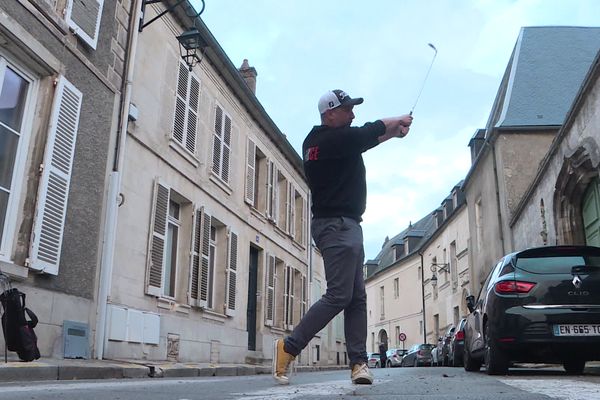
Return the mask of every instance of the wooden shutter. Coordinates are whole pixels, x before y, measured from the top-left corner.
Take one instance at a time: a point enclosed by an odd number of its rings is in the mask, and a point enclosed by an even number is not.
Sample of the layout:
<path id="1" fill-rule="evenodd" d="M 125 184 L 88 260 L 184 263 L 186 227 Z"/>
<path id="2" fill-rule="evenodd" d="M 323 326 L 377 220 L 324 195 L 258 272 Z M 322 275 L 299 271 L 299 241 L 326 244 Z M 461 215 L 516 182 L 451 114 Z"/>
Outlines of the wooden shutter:
<path id="1" fill-rule="evenodd" d="M 93 49 L 96 49 L 97 45 L 101 17 L 104 0 L 68 0 L 65 18 L 69 26 L 74 32 L 78 36 Z"/>
<path id="2" fill-rule="evenodd" d="M 205 212 L 203 212 L 202 221 L 202 238 L 199 280 L 199 299 L 198 304 L 202 307 L 207 307 L 208 301 L 209 269 L 210 241 L 211 224 L 212 222 L 211 216 Z"/>
<path id="3" fill-rule="evenodd" d="M 226 292 L 226 307 L 225 311 L 227 315 L 231 316 L 235 315 L 236 305 L 237 264 L 238 256 L 238 235 L 235 233 L 230 231 L 228 237 L 229 238 L 228 249 L 227 275 Z"/>
<path id="4" fill-rule="evenodd" d="M 254 206 L 255 193 L 255 189 L 256 184 L 255 180 L 256 168 L 256 145 L 252 140 L 248 138 L 247 142 L 246 167 L 246 182 L 245 201 L 249 204 Z"/>
<path id="5" fill-rule="evenodd" d="M 183 63 L 179 62 L 179 71 L 178 75 L 176 99 L 172 138 L 186 148 L 191 154 L 195 153 L 196 148 L 197 126 L 200 83 L 197 77 L 192 73 L 190 73 L 188 67 Z"/>
<path id="6" fill-rule="evenodd" d="M 39 185 L 37 206 L 33 225 L 30 255 L 30 268 L 54 275 L 58 274 L 68 199 L 69 189 L 82 100 L 82 93 L 61 75 L 56 88 L 51 116 L 44 159 L 44 167 Z"/>
<path id="7" fill-rule="evenodd" d="M 268 254 L 267 259 L 266 272 L 266 280 L 265 284 L 266 288 L 266 304 L 265 325 L 273 326 L 274 320 L 274 309 L 275 281 L 275 267 L 276 261 L 274 256 Z"/>
<path id="8" fill-rule="evenodd" d="M 272 219 L 275 224 L 277 224 L 279 217 L 279 198 L 280 194 L 279 187 L 279 172 L 276 166 L 273 164 L 273 188 L 272 211 Z"/>
<path id="9" fill-rule="evenodd" d="M 307 309 L 307 279 L 305 275 L 302 275 L 301 280 L 301 309 L 300 318 L 303 318 L 306 313 Z"/>
<path id="10" fill-rule="evenodd" d="M 230 169 L 231 145 L 232 126 L 232 122 L 229 116 L 225 115 L 223 137 L 222 162 L 221 173 L 221 177 L 224 182 L 229 183 Z"/>
<path id="11" fill-rule="evenodd" d="M 273 182 L 274 172 L 275 167 L 273 162 L 269 160 L 268 163 L 267 189 L 266 192 L 267 196 L 266 201 L 266 215 L 268 219 L 273 219 L 273 210 L 274 186 Z"/>
<path id="12" fill-rule="evenodd" d="M 303 197 L 302 196 L 301 203 L 302 201 L 301 218 L 301 236 L 300 241 L 302 245 L 307 245 L 306 238 L 308 230 L 307 219 L 307 200 Z"/>
<path id="13" fill-rule="evenodd" d="M 192 233 L 192 244 L 190 262 L 190 283 L 188 300 L 188 304 L 195 306 L 199 306 L 199 281 L 201 262 L 202 254 L 201 256 L 202 236 L 202 213 L 201 209 L 196 209 L 194 213 Z"/>
<path id="14" fill-rule="evenodd" d="M 215 118 L 213 138 L 212 170 L 212 171 L 219 176 L 221 175 L 222 143 L 223 115 L 223 110 L 217 105 L 215 109 Z"/>
<path id="15" fill-rule="evenodd" d="M 165 263 L 165 254 L 169 203 L 170 191 L 169 187 L 157 180 L 155 184 L 151 234 L 146 276 L 146 293 L 155 296 L 160 296 L 162 293 L 161 289 L 162 285 L 163 272 Z"/>
<path id="16" fill-rule="evenodd" d="M 173 139 L 183 145 L 186 128 L 186 111 L 187 107 L 189 71 L 183 63 L 179 62 L 179 69 L 177 85 L 176 100 L 174 116 Z"/>
<path id="17" fill-rule="evenodd" d="M 195 153 L 196 147 L 198 112 L 200 89 L 200 83 L 193 73 L 190 77 L 189 95 L 188 104 L 187 123 L 186 138 L 185 145 L 186 149 L 192 153 Z"/>

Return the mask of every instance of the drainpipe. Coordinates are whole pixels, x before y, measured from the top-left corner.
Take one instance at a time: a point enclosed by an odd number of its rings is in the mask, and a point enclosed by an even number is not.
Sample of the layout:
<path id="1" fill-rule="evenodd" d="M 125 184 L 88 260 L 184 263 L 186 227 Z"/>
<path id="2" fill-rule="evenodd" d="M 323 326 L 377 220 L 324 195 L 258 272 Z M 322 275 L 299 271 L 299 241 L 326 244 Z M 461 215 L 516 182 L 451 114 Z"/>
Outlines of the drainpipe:
<path id="1" fill-rule="evenodd" d="M 495 190 L 497 210 L 497 215 L 499 227 L 499 236 L 502 248 L 502 255 L 507 253 L 506 252 L 504 236 L 502 218 L 502 214 L 500 197 L 499 190 L 499 181 L 498 176 L 497 161 L 495 151 L 495 147 L 490 141 L 488 137 L 484 142 L 485 145 L 489 147 L 492 154 L 493 167 L 494 177 Z"/>
<path id="2" fill-rule="evenodd" d="M 117 135 L 113 168 L 109 178 L 108 198 L 103 239 L 101 266 L 97 302 L 95 346 L 95 359 L 103 359 L 105 349 L 108 339 L 106 334 L 107 322 L 107 313 L 114 262 L 114 256 L 116 233 L 118 217 L 118 208 L 121 202 L 119 198 L 124 160 L 130 102 L 136 52 L 139 33 L 138 29 L 141 13 L 142 0 L 134 0 L 131 5 L 130 14 L 129 34 L 125 56 L 124 74 L 126 78 L 122 84 Z"/>
<path id="3" fill-rule="evenodd" d="M 425 287 L 424 278 L 424 270 L 423 253 L 419 251 L 418 253 L 420 257 L 421 263 L 421 278 L 422 300 L 422 306 L 423 328 L 423 343 L 427 344 L 427 338 L 426 319 L 425 304 L 425 300 L 424 285 Z"/>

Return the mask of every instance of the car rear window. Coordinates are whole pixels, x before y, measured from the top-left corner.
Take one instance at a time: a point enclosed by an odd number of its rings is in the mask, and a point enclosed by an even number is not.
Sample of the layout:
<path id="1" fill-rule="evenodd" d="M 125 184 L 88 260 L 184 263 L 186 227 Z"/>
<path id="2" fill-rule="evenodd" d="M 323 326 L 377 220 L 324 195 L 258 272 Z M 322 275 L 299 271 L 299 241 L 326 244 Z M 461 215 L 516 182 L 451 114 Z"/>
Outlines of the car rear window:
<path id="1" fill-rule="evenodd" d="M 573 266 L 598 266 L 600 269 L 600 257 L 596 256 L 569 255 L 569 256 L 530 257 L 521 257 L 517 258 L 516 265 L 517 268 L 533 273 L 566 273 L 570 274 Z"/>
<path id="2" fill-rule="evenodd" d="M 421 346 L 420 344 L 420 349 L 426 350 L 430 350 L 433 349 L 434 345 L 430 344 L 422 344 Z"/>

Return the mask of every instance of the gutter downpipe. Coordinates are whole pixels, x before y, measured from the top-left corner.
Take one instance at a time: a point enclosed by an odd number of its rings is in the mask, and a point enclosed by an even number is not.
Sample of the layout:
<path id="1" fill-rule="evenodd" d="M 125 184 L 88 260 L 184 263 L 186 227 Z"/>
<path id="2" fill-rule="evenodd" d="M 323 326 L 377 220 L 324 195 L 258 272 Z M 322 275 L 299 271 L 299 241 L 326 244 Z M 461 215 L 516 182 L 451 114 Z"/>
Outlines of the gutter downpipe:
<path id="1" fill-rule="evenodd" d="M 419 251 L 418 255 L 419 254 L 421 262 L 421 278 L 422 300 L 422 305 L 423 327 L 423 343 L 427 344 L 427 338 L 426 319 L 425 304 L 425 300 L 424 285 L 425 287 L 424 278 L 424 270 L 423 253 Z"/>
<path id="2" fill-rule="evenodd" d="M 502 248 L 502 255 L 506 254 L 505 242 L 504 237 L 504 232 L 502 220 L 502 214 L 500 197 L 499 190 L 499 181 L 498 176 L 497 161 L 495 151 L 495 147 L 488 138 L 483 143 L 490 148 L 492 155 L 494 178 L 497 212 L 499 235 Z"/>
<path id="3" fill-rule="evenodd" d="M 125 60 L 126 80 L 122 86 L 117 138 L 112 171 L 109 176 L 108 205 L 105 216 L 105 228 L 103 238 L 102 257 L 98 293 L 95 342 L 94 346 L 96 359 L 102 360 L 108 340 L 106 333 L 107 323 L 107 312 L 110 293 L 112 274 L 114 263 L 114 255 L 118 217 L 118 209 L 121 204 L 119 198 L 124 160 L 128 123 L 128 118 L 136 52 L 139 33 L 138 29 L 140 21 L 142 0 L 134 0 L 131 5 L 128 44 L 125 53 Z"/>

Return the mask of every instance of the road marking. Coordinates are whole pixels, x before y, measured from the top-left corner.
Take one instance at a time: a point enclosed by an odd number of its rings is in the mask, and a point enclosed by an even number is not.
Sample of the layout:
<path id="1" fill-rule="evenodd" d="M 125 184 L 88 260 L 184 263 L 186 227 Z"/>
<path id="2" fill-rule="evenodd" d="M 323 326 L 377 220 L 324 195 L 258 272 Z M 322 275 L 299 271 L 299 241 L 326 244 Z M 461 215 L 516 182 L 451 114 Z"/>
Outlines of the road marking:
<path id="1" fill-rule="evenodd" d="M 317 383 L 303 384 L 276 385 L 268 389 L 256 391 L 239 393 L 233 393 L 238 396 L 241 396 L 236 399 L 251 400 L 287 400 L 301 397 L 312 396 L 336 396 L 352 394 L 360 387 L 371 387 L 368 385 L 355 385 L 348 379 L 343 380 L 329 381 Z M 382 380 L 378 379 L 375 384 L 380 384 L 390 382 L 390 380 Z"/>
<path id="2" fill-rule="evenodd" d="M 600 388 L 598 384 L 594 383 L 569 379 L 558 379 L 554 380 L 546 379 L 501 379 L 500 381 L 513 387 L 533 393 L 543 394 L 553 398 L 565 400 L 578 400 L 582 399 L 591 400 L 595 400 L 600 399 Z"/>

